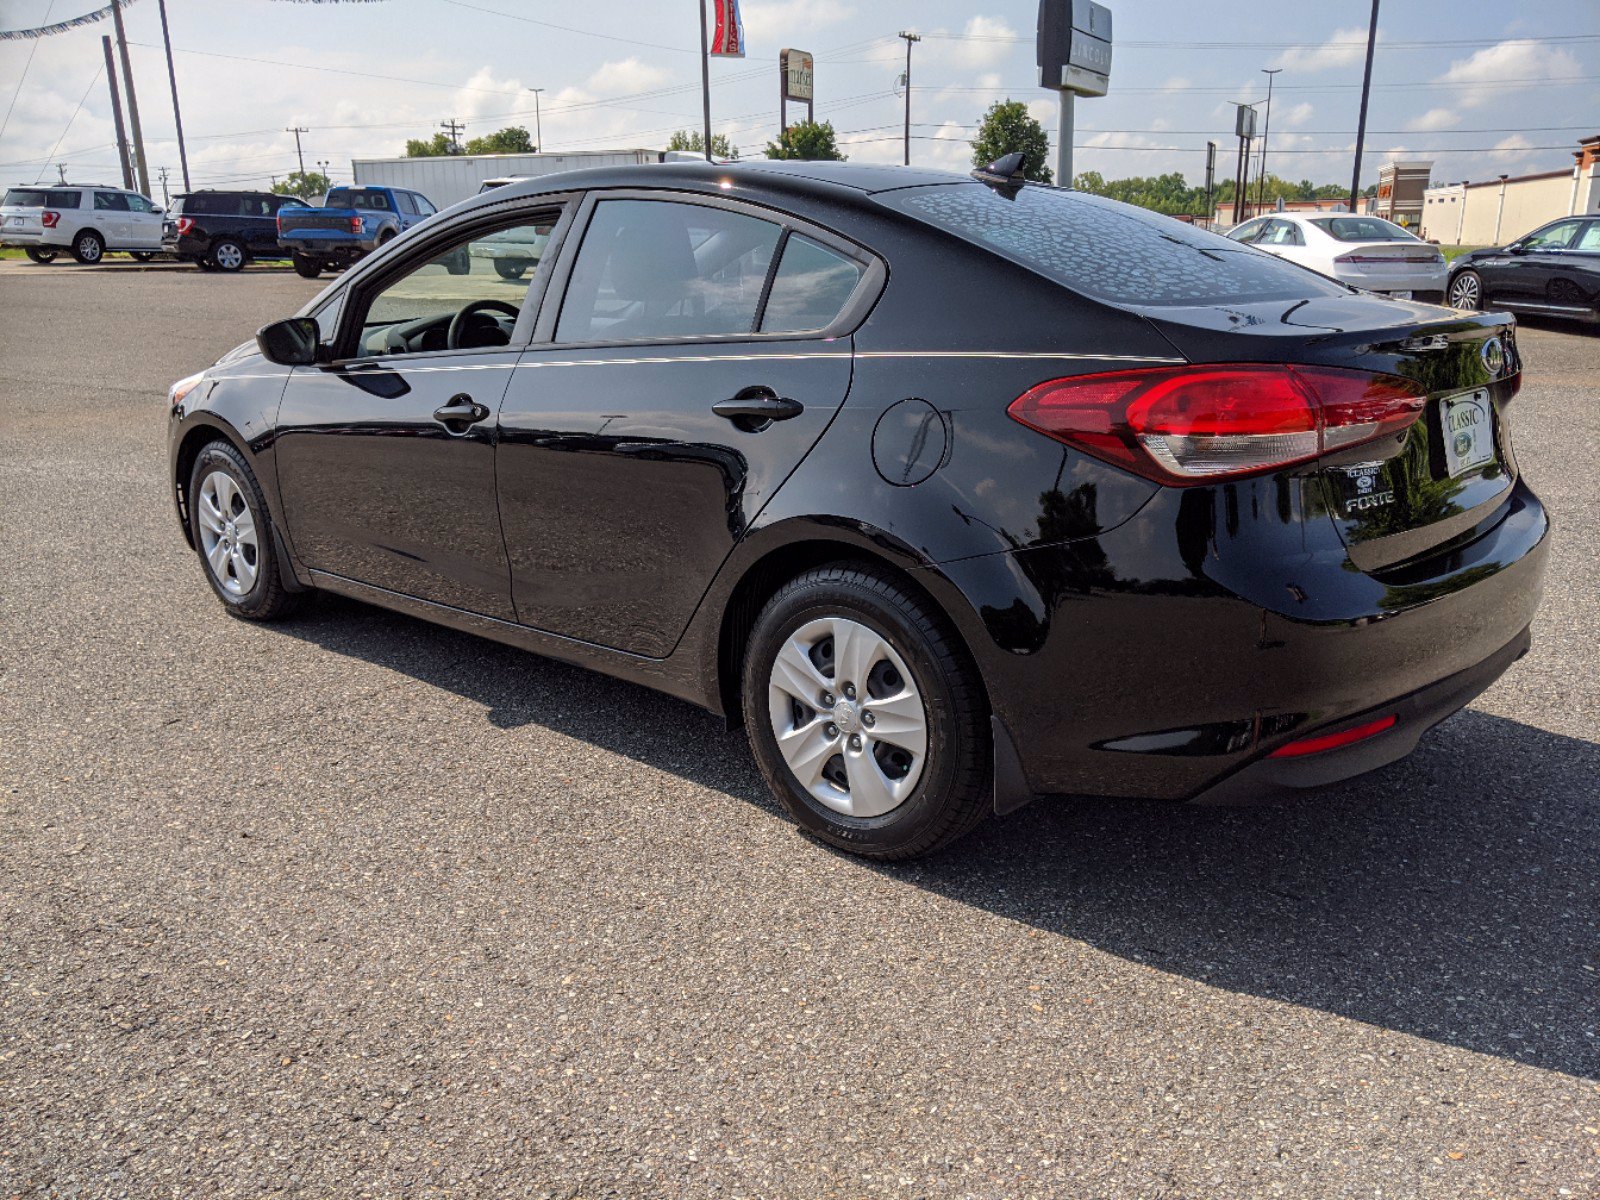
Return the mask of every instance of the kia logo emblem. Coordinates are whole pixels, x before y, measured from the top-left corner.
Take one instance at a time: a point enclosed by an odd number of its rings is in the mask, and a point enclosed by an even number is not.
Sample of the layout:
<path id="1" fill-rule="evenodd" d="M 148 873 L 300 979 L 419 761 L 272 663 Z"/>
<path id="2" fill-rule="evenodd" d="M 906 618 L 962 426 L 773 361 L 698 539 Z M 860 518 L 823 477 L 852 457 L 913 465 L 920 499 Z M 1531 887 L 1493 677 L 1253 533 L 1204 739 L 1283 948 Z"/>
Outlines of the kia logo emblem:
<path id="1" fill-rule="evenodd" d="M 1497 377 L 1501 372 L 1505 364 L 1505 353 L 1501 340 L 1497 337 L 1490 337 L 1481 348 L 1480 353 L 1483 364 L 1490 377 Z"/>

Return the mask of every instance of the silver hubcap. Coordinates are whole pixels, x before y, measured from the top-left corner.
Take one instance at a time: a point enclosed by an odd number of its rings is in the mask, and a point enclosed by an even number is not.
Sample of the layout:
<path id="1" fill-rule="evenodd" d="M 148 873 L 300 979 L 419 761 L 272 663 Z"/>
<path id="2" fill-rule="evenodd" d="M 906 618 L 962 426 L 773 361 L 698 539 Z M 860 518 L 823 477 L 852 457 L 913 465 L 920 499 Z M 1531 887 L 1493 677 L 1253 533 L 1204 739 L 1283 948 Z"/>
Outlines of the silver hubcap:
<path id="1" fill-rule="evenodd" d="M 228 270 L 236 269 L 241 265 L 243 254 L 237 246 L 230 244 L 225 244 L 218 248 L 215 254 L 215 258 L 218 265 Z"/>
<path id="2" fill-rule="evenodd" d="M 235 596 L 244 596 L 250 592 L 256 580 L 260 562 L 257 528 L 244 492 L 230 475 L 220 470 L 208 474 L 200 486 L 196 512 L 202 550 L 212 574 L 223 589 Z"/>
<path id="3" fill-rule="evenodd" d="M 1477 309 L 1479 305 L 1479 286 L 1475 277 L 1465 276 L 1456 280 L 1451 289 L 1451 300 L 1454 307 L 1471 310 Z"/>
<path id="4" fill-rule="evenodd" d="M 773 732 L 786 763 L 806 792 L 828 808 L 853 817 L 876 817 L 895 809 L 909 797 L 923 772 L 927 753 L 927 717 L 923 700 L 903 659 L 887 641 L 865 625 L 841 616 L 809 621 L 786 639 L 772 666 L 769 684 L 769 709 Z"/>
<path id="5" fill-rule="evenodd" d="M 99 242 L 91 237 L 85 237 L 80 243 L 80 253 L 86 260 L 95 261 L 101 256 L 101 250 Z"/>

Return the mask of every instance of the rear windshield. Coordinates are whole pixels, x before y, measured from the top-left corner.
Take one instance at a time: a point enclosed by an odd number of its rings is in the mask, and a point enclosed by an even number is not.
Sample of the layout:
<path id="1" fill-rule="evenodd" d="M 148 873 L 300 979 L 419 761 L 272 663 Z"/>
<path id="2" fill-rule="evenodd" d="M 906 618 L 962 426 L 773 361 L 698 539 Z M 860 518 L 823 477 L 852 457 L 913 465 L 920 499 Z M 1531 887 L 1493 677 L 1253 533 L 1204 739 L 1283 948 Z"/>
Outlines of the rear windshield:
<path id="1" fill-rule="evenodd" d="M 1400 241 L 1416 241 L 1420 240 L 1401 227 L 1380 217 L 1347 217 L 1315 218 L 1309 222 L 1339 241 L 1348 242 Z"/>
<path id="2" fill-rule="evenodd" d="M 385 193 L 343 188 L 336 188 L 329 191 L 326 198 L 325 206 L 329 208 L 341 208 L 378 211 L 390 211 L 389 201 Z"/>
<path id="3" fill-rule="evenodd" d="M 1282 300 L 1346 294 L 1348 289 L 1276 257 L 1159 214 L 1100 197 L 1059 189 L 1025 186 L 1011 198 L 977 182 L 907 188 L 879 194 L 879 201 L 998 253 L 1087 296 L 1116 304 L 1166 306 Z"/>
<path id="4" fill-rule="evenodd" d="M 79 203 L 79 192 L 75 190 L 61 189 L 14 188 L 7 190 L 1 203 L 5 206 L 76 209 Z"/>

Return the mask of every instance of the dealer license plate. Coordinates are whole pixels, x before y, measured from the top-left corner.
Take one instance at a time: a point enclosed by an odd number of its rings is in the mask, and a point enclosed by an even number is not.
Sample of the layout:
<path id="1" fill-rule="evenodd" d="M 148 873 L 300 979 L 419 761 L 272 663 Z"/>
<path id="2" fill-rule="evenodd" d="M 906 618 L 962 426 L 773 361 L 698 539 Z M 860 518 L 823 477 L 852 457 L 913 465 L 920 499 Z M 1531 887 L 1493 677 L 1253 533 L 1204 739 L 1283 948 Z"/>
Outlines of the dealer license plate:
<path id="1" fill-rule="evenodd" d="M 1441 410 L 1445 455 L 1448 472 L 1451 477 L 1457 477 L 1493 460 L 1495 456 L 1492 403 L 1487 390 L 1479 389 L 1444 398 L 1441 403 Z"/>
<path id="2" fill-rule="evenodd" d="M 1411 300 L 1413 297 L 1413 291 L 1409 290 L 1400 290 L 1398 291 L 1392 291 L 1388 293 L 1391 297 L 1402 300 Z"/>

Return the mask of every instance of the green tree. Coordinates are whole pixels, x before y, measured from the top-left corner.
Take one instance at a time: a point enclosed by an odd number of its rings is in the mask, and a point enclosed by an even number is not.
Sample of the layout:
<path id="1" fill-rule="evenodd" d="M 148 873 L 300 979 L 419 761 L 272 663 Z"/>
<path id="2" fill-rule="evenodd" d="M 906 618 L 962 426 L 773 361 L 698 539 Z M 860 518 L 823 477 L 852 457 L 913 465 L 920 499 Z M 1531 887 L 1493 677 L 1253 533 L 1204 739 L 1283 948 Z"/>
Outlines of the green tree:
<path id="1" fill-rule="evenodd" d="M 465 146 L 465 153 L 470 154 L 501 154 L 534 153 L 538 149 L 534 145 L 529 131 L 525 127 L 514 126 L 504 128 L 486 136 L 470 139 Z"/>
<path id="2" fill-rule="evenodd" d="M 277 194 L 297 196 L 302 199 L 309 199 L 326 193 L 331 186 L 331 182 L 325 174 L 313 171 L 308 172 L 296 170 L 289 173 L 284 180 L 274 183 L 271 190 Z"/>
<path id="3" fill-rule="evenodd" d="M 1049 153 L 1048 136 L 1040 122 L 1032 117 L 1025 103 L 1008 99 L 991 105 L 981 122 L 977 136 L 971 142 L 974 166 L 981 168 L 1008 154 L 1022 152 L 1027 156 L 1023 174 L 1029 181 L 1050 184 L 1054 178 L 1047 164 Z"/>
<path id="4" fill-rule="evenodd" d="M 766 143 L 765 154 L 768 159 L 845 161 L 847 156 L 840 152 L 837 145 L 835 132 L 831 122 L 819 122 L 802 121 L 790 126 L 783 131 L 778 141 Z"/>
<path id="5" fill-rule="evenodd" d="M 702 132 L 679 129 L 672 134 L 666 147 L 667 151 L 687 151 L 704 154 L 704 138 Z M 712 134 L 712 155 L 720 159 L 736 160 L 739 155 L 738 147 L 732 143 L 726 134 Z"/>
<path id="6" fill-rule="evenodd" d="M 433 157 L 446 156 L 456 153 L 456 148 L 448 135 L 441 131 L 434 134 L 431 139 L 407 139 L 405 146 L 405 155 L 409 157 Z"/>

